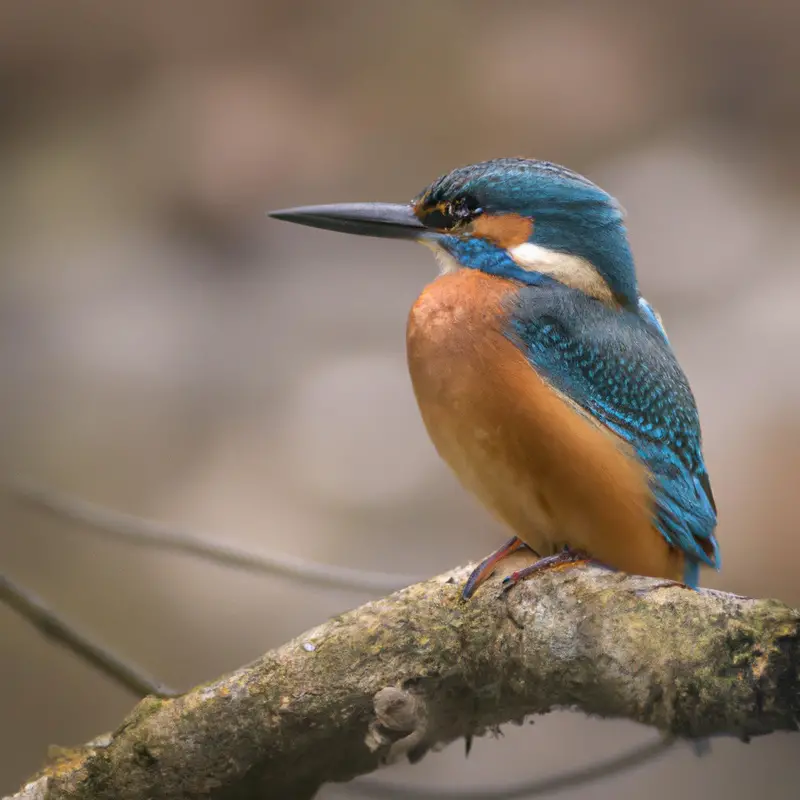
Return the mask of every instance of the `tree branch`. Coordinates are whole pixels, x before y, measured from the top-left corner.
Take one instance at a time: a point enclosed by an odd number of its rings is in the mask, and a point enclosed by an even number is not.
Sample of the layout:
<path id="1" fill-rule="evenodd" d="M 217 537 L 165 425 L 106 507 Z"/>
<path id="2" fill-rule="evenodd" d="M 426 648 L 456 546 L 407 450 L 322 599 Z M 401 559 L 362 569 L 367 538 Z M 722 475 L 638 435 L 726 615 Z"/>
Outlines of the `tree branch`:
<path id="1" fill-rule="evenodd" d="M 312 797 L 324 782 L 349 780 L 400 758 L 417 761 L 432 747 L 561 707 L 578 708 L 589 714 L 633 719 L 676 737 L 731 735 L 743 739 L 780 730 L 797 730 L 800 713 L 800 613 L 774 600 L 754 600 L 712 591 L 694 592 L 677 585 L 583 566 L 545 572 L 498 597 L 498 580 L 489 581 L 467 604 L 459 599 L 468 568 L 416 585 L 331 620 L 238 671 L 172 700 L 144 699 L 112 735 L 77 750 L 64 752 L 13 798 L 101 798 L 193 798 Z M 509 570 L 525 559 L 513 558 Z"/>

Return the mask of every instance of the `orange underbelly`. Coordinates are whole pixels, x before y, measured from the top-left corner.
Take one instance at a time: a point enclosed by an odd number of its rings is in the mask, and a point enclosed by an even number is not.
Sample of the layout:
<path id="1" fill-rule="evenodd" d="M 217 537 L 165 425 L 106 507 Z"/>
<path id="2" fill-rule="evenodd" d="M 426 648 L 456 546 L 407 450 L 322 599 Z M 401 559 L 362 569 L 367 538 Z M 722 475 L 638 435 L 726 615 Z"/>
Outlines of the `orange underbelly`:
<path id="1" fill-rule="evenodd" d="M 469 269 L 440 277 L 424 291 L 410 312 L 407 335 L 409 370 L 423 421 L 438 452 L 468 490 L 541 556 L 568 544 L 618 569 L 637 574 L 680 579 L 683 557 L 667 544 L 652 524 L 653 505 L 646 470 L 621 440 L 582 413 L 543 380 L 530 365 L 523 353 L 501 333 L 507 313 L 505 303 L 514 289 L 513 283 Z"/>

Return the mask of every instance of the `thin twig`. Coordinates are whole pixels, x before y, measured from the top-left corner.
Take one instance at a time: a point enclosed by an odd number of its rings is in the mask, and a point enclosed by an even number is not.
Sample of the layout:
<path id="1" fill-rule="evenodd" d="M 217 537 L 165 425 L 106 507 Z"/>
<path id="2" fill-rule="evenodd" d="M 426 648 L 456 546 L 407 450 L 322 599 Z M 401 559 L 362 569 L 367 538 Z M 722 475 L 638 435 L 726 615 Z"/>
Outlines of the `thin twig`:
<path id="1" fill-rule="evenodd" d="M 54 640 L 74 653 L 86 662 L 138 697 L 153 695 L 160 697 L 177 697 L 179 693 L 143 673 L 139 668 L 86 637 L 57 615 L 36 596 L 11 581 L 7 576 L 0 574 L 0 602 L 15 611 L 44 636 Z"/>
<path id="2" fill-rule="evenodd" d="M 579 787 L 640 766 L 662 755 L 674 745 L 674 739 L 663 738 L 653 742 L 649 742 L 622 754 L 579 768 L 503 789 L 493 789 L 473 791 L 423 790 L 388 784 L 366 779 L 356 780 L 346 785 L 350 794 L 378 800 L 519 800 L 537 797 Z"/>
<path id="3" fill-rule="evenodd" d="M 87 502 L 79 498 L 26 481 L 18 480 L 6 484 L 10 493 L 20 499 L 62 517 L 82 523 L 103 534 L 115 537 L 130 544 L 153 547 L 186 553 L 214 563 L 244 569 L 258 573 L 278 574 L 332 587 L 379 592 L 393 591 L 420 581 L 418 576 L 366 571 L 333 565 L 311 562 L 285 554 L 257 553 L 221 543 L 213 538 L 175 529 L 162 523 L 133 516 Z"/>

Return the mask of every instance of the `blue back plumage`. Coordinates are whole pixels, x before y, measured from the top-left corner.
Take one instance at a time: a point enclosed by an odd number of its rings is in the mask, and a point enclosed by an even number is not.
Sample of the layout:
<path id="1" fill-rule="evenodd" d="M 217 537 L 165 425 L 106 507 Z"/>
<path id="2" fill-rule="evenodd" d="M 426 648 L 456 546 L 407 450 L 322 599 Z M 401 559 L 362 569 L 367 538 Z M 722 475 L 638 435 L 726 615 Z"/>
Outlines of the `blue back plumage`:
<path id="1" fill-rule="evenodd" d="M 578 291 L 559 285 L 544 288 L 521 286 L 511 313 L 507 335 L 523 350 L 534 368 L 551 384 L 630 445 L 649 471 L 656 508 L 654 524 L 668 542 L 687 555 L 684 582 L 695 587 L 698 582 L 700 563 L 719 568 L 719 552 L 715 535 L 716 509 L 702 453 L 699 420 L 694 397 L 657 318 L 640 308 L 639 313 L 614 310 Z"/>

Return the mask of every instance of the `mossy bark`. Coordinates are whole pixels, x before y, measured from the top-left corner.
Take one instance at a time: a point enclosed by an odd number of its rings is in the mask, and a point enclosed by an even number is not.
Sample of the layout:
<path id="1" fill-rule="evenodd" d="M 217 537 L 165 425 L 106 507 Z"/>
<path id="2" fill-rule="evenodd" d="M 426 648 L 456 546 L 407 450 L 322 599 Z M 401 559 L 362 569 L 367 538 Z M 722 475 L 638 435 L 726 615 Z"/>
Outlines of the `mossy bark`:
<path id="1" fill-rule="evenodd" d="M 242 669 L 172 700 L 144 699 L 114 733 L 83 748 L 64 752 L 14 797 L 98 799 L 311 797 L 324 782 L 349 780 L 399 757 L 420 758 L 430 747 L 563 706 L 595 715 L 633 719 L 681 738 L 730 735 L 744 739 L 778 730 L 796 730 L 800 709 L 800 613 L 780 603 L 708 591 L 695 592 L 676 585 L 583 566 L 546 572 L 500 596 L 497 581 L 488 582 L 469 603 L 460 600 L 460 588 L 469 571 L 464 568 L 412 587 L 332 619 Z"/>

